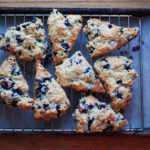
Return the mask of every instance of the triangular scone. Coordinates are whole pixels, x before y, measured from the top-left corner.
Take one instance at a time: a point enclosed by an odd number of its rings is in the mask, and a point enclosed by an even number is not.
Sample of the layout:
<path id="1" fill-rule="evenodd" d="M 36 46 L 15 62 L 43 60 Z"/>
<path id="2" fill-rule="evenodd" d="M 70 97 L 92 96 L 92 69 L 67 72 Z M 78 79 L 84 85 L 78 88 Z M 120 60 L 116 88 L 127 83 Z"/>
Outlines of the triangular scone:
<path id="1" fill-rule="evenodd" d="M 48 47 L 48 44 L 46 40 L 45 30 L 43 28 L 43 24 L 41 21 L 41 19 L 35 18 L 31 21 L 33 22 L 26 22 L 19 25 L 15 27 L 10 27 L 5 33 L 5 35 L 1 34 L 0 37 L 1 41 L 0 44 L 0 48 L 4 50 L 8 51 L 17 55 L 21 59 L 25 61 L 31 61 L 35 59 L 41 59 L 45 58 Z"/>
<path id="2" fill-rule="evenodd" d="M 65 92 L 62 88 L 55 80 L 49 72 L 41 65 L 39 60 L 37 60 L 36 63 L 36 74 L 35 78 L 34 97 L 34 102 L 33 106 L 34 110 L 34 118 L 38 120 L 42 118 L 46 121 L 50 121 L 51 118 L 57 118 L 61 116 L 66 113 L 66 110 L 70 107 L 70 103 L 67 97 Z"/>
<path id="3" fill-rule="evenodd" d="M 110 22 L 105 22 L 98 19 L 91 19 L 87 21 L 87 25 L 84 27 L 83 32 L 87 35 L 89 42 L 86 46 L 89 51 L 90 56 L 93 57 L 100 56 L 117 49 L 121 47 L 121 46 L 125 46 L 127 43 L 133 39 L 138 35 L 139 29 L 138 27 L 132 28 L 125 28 L 114 25 L 109 23 Z"/>
<path id="4" fill-rule="evenodd" d="M 56 65 L 60 63 L 64 59 L 68 57 L 68 54 L 69 52 L 72 48 L 76 41 L 80 31 L 82 27 L 82 16 L 78 15 L 69 15 L 65 17 L 55 9 L 54 9 L 52 13 L 50 15 L 48 19 L 48 21 L 49 37 L 52 43 L 52 55 L 54 59 L 54 65 Z"/>
<path id="5" fill-rule="evenodd" d="M 62 64 L 55 67 L 56 68 L 56 72 L 55 73 L 57 77 L 57 80 L 60 85 L 64 87 L 71 87 L 79 91 L 86 91 L 90 90 L 93 92 L 100 93 L 104 93 L 105 91 L 102 84 L 101 84 L 100 80 L 95 78 L 95 74 L 92 67 L 91 66 L 84 57 L 80 51 L 76 51 L 73 56 L 64 60 Z"/>
<path id="6" fill-rule="evenodd" d="M 23 76 L 21 71 L 16 61 L 16 59 L 14 55 L 12 53 L 3 63 L 0 67 L 0 97 L 2 101 L 8 105 L 13 106 L 18 106 L 23 109 L 27 111 L 30 108 L 32 108 L 33 99 L 29 97 L 28 90 L 29 92 L 29 88 L 26 81 Z"/>
<path id="7" fill-rule="evenodd" d="M 100 79 L 104 81 L 104 86 L 107 90 L 108 95 L 112 98 L 112 107 L 118 109 L 122 108 L 123 109 L 130 104 L 129 100 L 132 96 L 131 89 L 132 91 L 132 86 L 134 82 L 133 79 L 137 77 L 137 75 L 134 69 L 131 69 L 130 66 L 132 62 L 133 61 L 123 56 L 107 56 L 109 57 L 104 57 L 100 59 L 95 62 L 94 66 L 96 70 L 99 74 Z"/>
<path id="8" fill-rule="evenodd" d="M 109 105 L 103 102 L 98 101 L 98 99 L 97 99 L 91 95 L 90 96 L 84 97 L 83 97 L 80 99 L 78 108 L 75 111 L 73 115 L 74 118 L 77 124 L 77 132 L 81 133 L 90 132 L 101 132 L 111 127 L 114 131 L 118 130 L 118 129 L 123 127 L 127 125 L 128 124 L 127 119 L 126 121 L 121 113 L 119 113 L 115 112 Z"/>

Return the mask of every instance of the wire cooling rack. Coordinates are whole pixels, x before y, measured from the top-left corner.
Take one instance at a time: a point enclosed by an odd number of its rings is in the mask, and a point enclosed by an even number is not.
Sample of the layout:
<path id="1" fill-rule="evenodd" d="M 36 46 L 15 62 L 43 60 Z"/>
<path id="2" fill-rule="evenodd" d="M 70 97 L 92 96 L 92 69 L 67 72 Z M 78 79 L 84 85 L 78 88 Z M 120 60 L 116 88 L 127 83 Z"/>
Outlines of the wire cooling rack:
<path id="1" fill-rule="evenodd" d="M 132 69 L 133 68 L 136 70 L 139 76 L 135 79 L 135 83 L 133 86 L 133 95 L 131 101 L 131 103 L 129 107 L 125 109 L 124 114 L 125 118 L 128 120 L 129 124 L 124 128 L 119 130 L 119 133 L 123 133 L 125 132 L 130 133 L 143 131 L 144 126 L 143 103 L 143 95 L 142 90 L 143 92 L 142 63 L 141 45 L 142 41 L 141 37 L 142 29 L 141 17 L 136 17 L 129 15 L 110 15 L 96 14 L 92 15 L 86 14 L 82 14 L 83 20 L 83 26 L 89 18 L 97 18 L 102 20 L 111 22 L 113 24 L 119 25 L 125 27 L 132 27 L 139 26 L 140 30 L 139 36 L 128 44 L 128 45 L 106 55 L 123 55 L 129 58 L 133 59 Z M 31 133 L 65 133 L 63 134 L 69 133 L 73 134 L 76 130 L 76 124 L 73 118 L 72 119 L 72 114 L 77 107 L 79 99 L 81 98 L 81 93 L 71 89 L 65 89 L 68 97 L 71 103 L 71 107 L 64 116 L 56 120 L 54 119 L 49 123 L 44 122 L 43 120 L 39 121 L 35 121 L 33 117 L 33 111 L 29 109 L 29 112 L 25 112 L 22 110 L 16 107 L 13 110 L 3 104 L 0 104 L 0 133 L 24 133 L 22 134 Z M 43 22 L 44 26 L 47 36 L 47 41 L 48 39 L 47 19 L 50 14 L 0 14 L 0 32 L 4 33 L 6 29 L 11 26 L 15 26 L 26 21 L 31 21 L 34 16 L 39 17 Z M 30 96 L 33 97 L 33 92 L 35 71 L 35 67 L 34 62 L 27 63 L 20 60 L 17 60 L 20 67 L 21 67 L 23 74 L 29 85 L 30 89 Z M 84 55 L 93 67 L 94 60 L 91 60 L 85 47 L 88 41 L 84 34 L 81 31 L 77 40 L 77 41 L 69 55 L 70 57 L 76 50 L 81 50 Z M 48 57 L 47 59 L 42 61 L 42 63 L 53 76 L 55 73 L 55 69 L 53 65 L 52 59 Z M 96 94 L 94 95 L 102 101 L 110 102 L 108 96 L 101 94 Z M 9 53 L 1 50 L 0 53 L 0 63 L 4 62 L 4 59 L 8 57 Z M 50 54 L 51 47 L 48 53 Z"/>

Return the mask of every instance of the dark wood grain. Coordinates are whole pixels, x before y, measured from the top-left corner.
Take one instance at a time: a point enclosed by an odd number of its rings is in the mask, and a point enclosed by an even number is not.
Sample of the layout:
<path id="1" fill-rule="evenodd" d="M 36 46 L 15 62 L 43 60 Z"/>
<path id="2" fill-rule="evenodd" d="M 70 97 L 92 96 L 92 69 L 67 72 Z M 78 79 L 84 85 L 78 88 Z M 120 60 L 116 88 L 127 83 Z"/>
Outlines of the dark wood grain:
<path id="1" fill-rule="evenodd" d="M 113 8 L 111 7 L 118 8 L 150 8 L 150 0 L 0 0 L 0 6 L 11 7 L 87 7 L 104 8 Z"/>
<path id="2" fill-rule="evenodd" d="M 59 136 L 60 137 L 35 136 L 37 137 L 29 136 L 16 136 L 18 137 L 12 136 L 6 136 L 4 137 L 0 137 L 0 149 L 3 150 L 7 150 L 5 149 L 12 150 L 46 150 L 44 149 L 53 150 L 76 150 L 74 149 L 83 150 L 150 150 L 150 137 L 145 137 L 125 136 L 102 136 L 104 137 L 96 136 L 80 136 L 82 137 L 76 136 L 70 136 L 72 137 L 67 136 L 63 137 Z"/>

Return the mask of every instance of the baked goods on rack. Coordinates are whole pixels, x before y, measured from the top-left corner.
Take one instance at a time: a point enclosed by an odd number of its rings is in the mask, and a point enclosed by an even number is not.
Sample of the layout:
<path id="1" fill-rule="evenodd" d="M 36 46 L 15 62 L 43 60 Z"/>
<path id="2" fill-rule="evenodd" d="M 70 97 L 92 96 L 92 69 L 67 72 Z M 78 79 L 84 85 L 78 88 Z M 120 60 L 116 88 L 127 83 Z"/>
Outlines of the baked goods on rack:
<path id="1" fill-rule="evenodd" d="M 46 40 L 45 29 L 44 31 L 42 20 L 35 17 L 32 21 L 23 23 L 15 27 L 10 27 L 10 28 L 6 30 L 5 34 L 1 34 L 0 37 L 0 48 L 6 51 L 8 51 L 17 55 L 22 60 L 27 61 L 31 61 L 35 59 L 41 59 L 45 58 L 47 50 L 48 50 L 48 44 Z"/>
<path id="2" fill-rule="evenodd" d="M 69 87 L 79 91 L 86 91 L 90 90 L 90 91 L 98 93 L 104 93 L 105 91 L 102 84 L 101 83 L 99 79 L 96 79 L 95 74 L 91 66 L 84 57 L 80 51 L 76 51 L 72 56 L 72 57 L 65 59 L 62 64 L 59 65 L 54 68 L 56 68 L 56 72 L 55 73 L 57 77 L 57 80 L 60 85 L 64 87 Z"/>
<path id="3" fill-rule="evenodd" d="M 69 15 L 65 17 L 56 9 L 54 9 L 51 13 L 49 17 L 48 18 L 47 25 L 48 23 L 49 37 L 52 44 L 52 54 L 54 61 L 54 65 L 56 65 L 63 61 L 64 59 L 68 57 L 69 51 L 71 51 L 71 50 L 77 39 L 80 31 L 82 27 L 82 17 L 79 15 Z"/>
<path id="4" fill-rule="evenodd" d="M 111 24 L 108 22 L 102 21 L 98 19 L 96 19 L 92 18 L 94 19 L 90 19 L 87 21 L 87 25 L 83 28 L 83 32 L 85 33 L 87 37 L 89 42 L 88 43 L 86 46 L 86 47 L 89 51 L 90 56 L 93 57 L 100 56 L 117 49 L 127 44 L 138 35 L 139 29 L 138 27 L 132 28 L 126 28 L 114 25 L 115 24 Z"/>
<path id="5" fill-rule="evenodd" d="M 55 80 L 49 72 L 41 65 L 40 60 L 37 60 L 36 63 L 36 74 L 35 78 L 34 97 L 34 101 L 33 105 L 34 111 L 34 118 L 38 120 L 42 118 L 46 121 L 50 121 L 51 118 L 57 118 L 61 116 L 66 113 L 66 110 L 70 107 L 70 103 L 67 97 L 65 92 L 61 87 Z"/>
<path id="6" fill-rule="evenodd" d="M 101 58 L 95 62 L 94 66 L 99 75 L 99 78 L 104 81 L 104 86 L 106 89 L 108 94 L 112 99 L 113 100 L 111 104 L 112 107 L 116 109 L 123 109 L 130 104 L 130 101 L 129 101 L 132 96 L 132 92 L 131 92 L 134 81 L 133 81 L 137 76 L 136 72 L 135 70 L 130 68 L 131 64 L 132 64 L 132 60 L 128 59 L 127 57 L 121 56 L 107 56 Z"/>
<path id="7" fill-rule="evenodd" d="M 111 127 L 113 131 L 115 131 L 127 125 L 128 124 L 127 120 L 124 119 L 122 114 L 120 113 L 115 112 L 109 105 L 103 102 L 98 101 L 98 99 L 97 99 L 91 95 L 90 96 L 84 97 L 82 97 L 79 101 L 79 105 L 78 107 L 75 111 L 73 115 L 77 125 L 77 132 L 80 133 L 97 132 L 101 132 Z"/>
<path id="8" fill-rule="evenodd" d="M 16 59 L 14 55 L 12 53 L 2 64 L 0 67 L 0 95 L 1 101 L 2 101 L 7 104 L 5 105 L 14 106 L 18 106 L 26 111 L 31 108 L 32 108 L 33 99 L 29 97 L 28 90 L 29 92 L 29 88 L 27 83 L 23 76 L 19 66 L 18 65 L 16 61 Z"/>

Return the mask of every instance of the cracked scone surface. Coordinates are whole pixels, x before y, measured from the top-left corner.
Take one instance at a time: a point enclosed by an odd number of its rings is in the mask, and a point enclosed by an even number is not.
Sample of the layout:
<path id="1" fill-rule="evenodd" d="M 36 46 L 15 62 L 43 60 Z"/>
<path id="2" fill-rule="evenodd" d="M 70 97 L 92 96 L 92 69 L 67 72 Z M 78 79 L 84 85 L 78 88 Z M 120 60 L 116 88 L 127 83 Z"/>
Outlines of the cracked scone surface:
<path id="1" fill-rule="evenodd" d="M 30 22 L 26 22 L 19 25 L 15 27 L 11 27 L 7 30 L 6 30 L 5 34 L 1 34 L 0 37 L 1 41 L 0 44 L 0 48 L 4 50 L 9 51 L 12 53 L 16 54 L 21 59 L 25 61 L 31 61 L 35 59 L 41 59 L 45 58 L 48 47 L 48 44 L 46 40 L 45 30 L 43 28 L 43 24 L 41 21 L 41 19 L 35 18 Z"/>
<path id="2" fill-rule="evenodd" d="M 115 112 L 109 105 L 103 102 L 98 101 L 98 99 L 97 99 L 91 95 L 89 96 L 80 98 L 79 105 L 78 107 L 73 114 L 73 116 L 76 122 L 77 126 L 77 131 L 78 133 L 95 132 L 101 132 L 110 127 L 115 131 L 127 125 L 128 124 L 127 119 L 126 121 L 121 113 L 119 113 Z"/>
<path id="3" fill-rule="evenodd" d="M 133 61 L 127 58 L 128 57 L 120 56 L 106 56 L 108 57 L 103 57 L 96 61 L 94 65 L 95 68 L 99 75 L 99 78 L 104 81 L 104 86 L 107 90 L 108 95 L 113 99 L 111 100 L 113 100 L 111 104 L 113 108 L 119 109 L 121 108 L 123 109 L 130 104 L 130 101 L 129 101 L 132 96 L 132 91 L 131 93 L 132 86 L 134 82 L 133 79 L 134 79 L 138 76 L 137 75 L 135 70 L 130 68 L 130 66 L 132 62 Z"/>
<path id="4" fill-rule="evenodd" d="M 73 88 L 76 90 L 81 91 L 86 91 L 90 90 L 93 92 L 100 93 L 104 93 L 105 91 L 102 84 L 101 84 L 100 80 L 95 78 L 95 74 L 92 67 L 91 66 L 84 57 L 80 51 L 78 51 L 74 53 L 73 56 L 64 60 L 63 63 L 55 67 L 56 68 L 56 72 L 55 73 L 57 77 L 57 80 L 60 85 L 64 87 L 68 87 Z"/>
<path id="5" fill-rule="evenodd" d="M 16 61 L 16 59 L 14 55 L 12 53 L 2 64 L 0 67 L 0 97 L 3 102 L 10 106 L 18 106 L 26 111 L 30 108 L 32 108 L 33 99 L 29 97 L 28 90 L 29 92 L 29 88 L 26 81 L 23 76 L 21 71 Z"/>
<path id="6" fill-rule="evenodd" d="M 66 113 L 66 110 L 70 107 L 70 103 L 67 97 L 65 92 L 62 88 L 56 81 L 48 71 L 41 65 L 39 60 L 37 60 L 36 63 L 36 74 L 35 78 L 34 97 L 34 102 L 33 106 L 34 110 L 34 118 L 38 120 L 42 118 L 46 121 L 50 121 L 51 118 L 57 118 L 61 116 Z"/>
<path id="7" fill-rule="evenodd" d="M 139 29 L 138 27 L 132 28 L 126 28 L 114 25 L 115 24 L 110 24 L 109 22 L 105 22 L 98 19 L 90 19 L 87 21 L 87 25 L 83 28 L 83 32 L 85 33 L 87 37 L 89 42 L 88 43 L 86 46 L 86 47 L 89 51 L 90 56 L 93 57 L 100 56 L 117 49 L 121 47 L 121 46 L 125 46 L 130 41 L 136 37 L 138 35 Z"/>
<path id="8" fill-rule="evenodd" d="M 50 15 L 47 22 L 48 23 L 49 37 L 52 44 L 52 55 L 54 59 L 54 65 L 56 65 L 63 61 L 63 59 L 67 58 L 70 50 L 71 50 L 76 41 L 80 31 L 82 27 L 82 17 L 79 15 L 69 15 L 65 17 L 59 12 L 55 9 L 54 9 L 52 13 Z"/>

